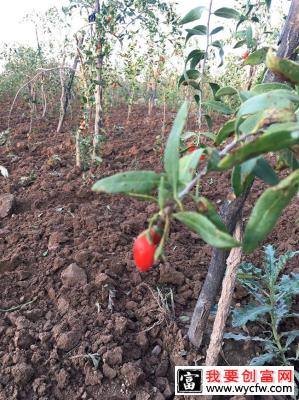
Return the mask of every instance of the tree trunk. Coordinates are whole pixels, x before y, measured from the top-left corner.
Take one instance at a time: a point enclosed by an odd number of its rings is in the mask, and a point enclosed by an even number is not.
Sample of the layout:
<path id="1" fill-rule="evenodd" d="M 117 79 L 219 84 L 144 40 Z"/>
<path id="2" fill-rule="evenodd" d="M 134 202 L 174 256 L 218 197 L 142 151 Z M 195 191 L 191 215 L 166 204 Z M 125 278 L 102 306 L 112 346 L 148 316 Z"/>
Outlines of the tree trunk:
<path id="1" fill-rule="evenodd" d="M 79 61 L 79 56 L 78 52 L 77 52 L 73 62 L 72 68 L 70 71 L 69 79 L 67 85 L 66 84 L 64 77 L 65 73 L 61 71 L 61 84 L 62 90 L 61 97 L 60 116 L 57 128 L 57 133 L 60 133 L 62 129 L 64 122 L 69 102 L 72 87 L 76 71 Z M 83 34 L 79 40 L 77 46 L 81 46 L 83 42 L 84 38 Z M 64 65 L 61 66 L 64 67 Z"/>
<path id="2" fill-rule="evenodd" d="M 102 43 L 102 39 L 99 33 L 98 40 L 97 50 L 96 73 L 96 79 L 97 81 L 95 93 L 95 100 L 96 104 L 95 115 L 95 122 L 94 129 L 93 146 L 92 159 L 95 160 L 96 158 L 99 140 L 101 134 L 103 129 L 103 89 L 102 80 L 103 76 L 102 72 L 103 68 L 103 60 Z M 98 16 L 100 12 L 100 0 L 95 0 L 95 11 Z M 99 31 L 96 27 L 96 33 Z"/>
<path id="3" fill-rule="evenodd" d="M 215 302 L 218 292 L 222 282 L 226 267 L 226 261 L 230 251 L 214 248 L 213 249 L 211 260 L 206 278 L 195 307 L 188 333 L 189 338 L 193 345 L 200 347 L 205 329 L 207 325 L 207 321 L 212 307 Z M 249 189 L 236 199 L 230 202 L 226 201 L 222 207 L 221 206 L 220 214 L 231 235 L 234 231 L 237 223 L 242 212 L 242 210 L 250 189 Z"/>
<path id="4" fill-rule="evenodd" d="M 277 53 L 277 57 L 286 58 L 294 60 L 296 59 L 296 55 L 295 50 L 299 43 L 299 0 L 292 0 L 288 16 L 285 23 L 278 42 L 279 46 Z M 279 81 L 283 82 L 282 78 L 277 76 L 272 72 L 268 70 L 265 77 L 264 82 L 279 82 Z"/>
<path id="5" fill-rule="evenodd" d="M 206 278 L 195 307 L 188 333 L 188 336 L 192 344 L 197 347 L 201 346 L 203 336 L 211 309 L 216 300 L 224 275 L 226 267 L 226 260 L 229 253 L 222 249 L 213 248 L 211 260 Z M 299 0 L 292 0 L 288 16 L 284 25 L 280 38 L 280 42 L 277 55 L 281 57 L 291 58 L 298 44 L 299 38 Z M 238 198 L 228 204 L 225 204 L 220 212 L 224 222 L 227 226 L 230 233 L 233 232 L 239 216 L 242 212 L 243 207 L 248 196 L 251 188 L 250 188 Z M 268 72 L 263 82 L 270 82 Z M 273 80 L 279 81 L 278 76 L 273 76 Z"/>

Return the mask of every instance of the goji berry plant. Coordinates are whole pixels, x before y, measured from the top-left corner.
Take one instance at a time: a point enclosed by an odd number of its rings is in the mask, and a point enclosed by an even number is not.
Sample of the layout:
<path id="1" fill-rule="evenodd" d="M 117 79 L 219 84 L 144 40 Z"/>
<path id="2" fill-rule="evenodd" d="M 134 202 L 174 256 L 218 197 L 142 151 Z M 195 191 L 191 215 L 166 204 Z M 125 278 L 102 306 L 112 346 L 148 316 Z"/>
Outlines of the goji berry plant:
<path id="1" fill-rule="evenodd" d="M 297 120 L 299 98 L 296 86 L 299 82 L 299 67 L 297 63 L 277 56 L 272 49 L 258 49 L 247 58 L 253 62 L 264 63 L 264 67 L 283 78 L 284 83 L 260 83 L 245 91 L 232 87 L 223 87 L 210 83 L 215 99 L 206 101 L 203 97 L 203 87 L 206 75 L 205 67 L 210 46 L 210 19 L 212 14 L 220 17 L 241 20 L 247 17 L 233 9 L 221 8 L 212 12 L 212 0 L 208 12 L 208 24 L 203 28 L 196 27 L 195 30 L 204 31 L 207 37 L 206 51 L 193 50 L 187 58 L 194 67 L 200 63 L 200 70 L 185 70 L 179 82 L 186 83 L 196 90 L 195 99 L 199 106 L 199 127 L 202 125 L 202 114 L 206 117 L 208 132 L 198 133 L 209 137 L 211 143 L 204 148 L 197 148 L 193 140 L 187 147 L 187 153 L 181 151 L 182 140 L 191 134 L 183 131 L 188 117 L 189 103 L 185 102 L 179 110 L 166 144 L 163 163 L 164 171 L 160 173 L 152 171 L 130 171 L 117 174 L 100 180 L 94 184 L 93 190 L 98 192 L 121 193 L 157 203 L 160 210 L 149 220 L 149 231 L 156 225 L 163 231 L 160 242 L 156 247 L 152 244 L 145 256 L 151 260 L 147 265 L 151 267 L 153 252 L 155 263 L 163 256 L 163 250 L 168 238 L 172 220 L 177 220 L 195 232 L 206 242 L 215 248 L 226 249 L 240 246 L 245 254 L 250 254 L 266 239 L 283 211 L 297 193 L 299 186 L 298 152 L 299 136 L 299 126 Z M 263 180 L 269 187 L 261 194 L 253 208 L 245 229 L 243 241 L 239 241 L 235 239 L 209 199 L 199 195 L 199 183 L 212 172 L 220 175 L 225 171 L 231 171 L 233 195 L 229 195 L 230 201 L 244 197 L 256 178 Z M 209 115 L 209 110 L 232 116 L 216 133 L 212 131 L 213 114 Z M 198 20 L 206 10 L 204 7 L 197 7 L 181 20 L 182 24 Z M 280 178 L 273 168 L 274 159 L 282 159 L 288 171 L 287 176 Z M 226 96 L 237 96 L 239 103 L 234 109 L 228 106 L 225 100 Z M 220 59 L 223 57 L 222 46 L 213 44 L 219 48 Z M 188 210 L 185 209 L 185 202 L 188 198 Z M 195 206 L 190 211 L 190 200 Z M 195 34 L 192 30 L 188 34 Z"/>

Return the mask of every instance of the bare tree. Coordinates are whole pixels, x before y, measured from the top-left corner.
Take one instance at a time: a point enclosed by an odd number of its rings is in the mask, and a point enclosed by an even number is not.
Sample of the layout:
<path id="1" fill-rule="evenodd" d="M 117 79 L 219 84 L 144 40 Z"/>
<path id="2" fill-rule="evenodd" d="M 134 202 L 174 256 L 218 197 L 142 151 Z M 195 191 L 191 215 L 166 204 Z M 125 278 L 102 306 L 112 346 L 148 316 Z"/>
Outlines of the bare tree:
<path id="1" fill-rule="evenodd" d="M 60 115 L 58 124 L 57 129 L 57 133 L 61 132 L 64 123 L 71 94 L 71 91 L 75 75 L 79 61 L 79 55 L 77 51 L 73 61 L 72 69 L 71 67 L 69 74 L 68 83 L 66 80 L 65 75 L 66 75 L 64 66 L 65 60 L 64 56 L 60 71 L 60 79 L 62 91 L 61 90 L 60 109 Z M 82 44 L 84 39 L 84 35 L 83 34 L 78 41 L 77 45 L 79 48 Z"/>
<path id="2" fill-rule="evenodd" d="M 102 39 L 99 33 L 98 40 L 97 48 L 96 71 L 96 81 L 97 81 L 95 93 L 95 104 L 96 102 L 95 117 L 94 133 L 93 142 L 93 148 L 92 159 L 95 159 L 98 146 L 99 138 L 102 132 L 103 126 L 103 88 L 102 84 L 103 74 L 103 60 Z M 95 0 L 95 12 L 98 16 L 100 12 L 100 0 Z M 98 29 L 96 29 L 96 34 L 98 33 Z"/>

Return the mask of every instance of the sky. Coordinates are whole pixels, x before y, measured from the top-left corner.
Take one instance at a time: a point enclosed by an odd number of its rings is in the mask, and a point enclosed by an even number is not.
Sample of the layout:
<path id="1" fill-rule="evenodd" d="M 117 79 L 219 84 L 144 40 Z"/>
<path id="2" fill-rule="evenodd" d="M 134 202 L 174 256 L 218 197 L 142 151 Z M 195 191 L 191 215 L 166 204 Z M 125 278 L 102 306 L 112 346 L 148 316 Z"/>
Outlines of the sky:
<path id="1" fill-rule="evenodd" d="M 40 11 L 42 12 L 53 6 L 60 7 L 68 4 L 68 0 L 28 0 L 24 1 L 20 0 L 16 1 L 6 1 L 2 0 L 0 3 L 0 44 L 4 42 L 7 43 L 17 42 L 21 44 L 35 45 L 36 41 L 34 28 L 32 24 L 21 22 L 24 16 L 32 11 Z M 207 5 L 208 0 L 177 0 L 178 6 L 178 12 L 183 15 L 193 8 L 199 5 Z M 234 0 L 214 0 L 214 8 L 225 7 L 229 7 L 233 6 Z M 273 4 L 274 15 L 276 9 L 275 4 Z M 274 0 L 274 2 L 281 3 L 281 0 Z M 284 3 L 291 3 L 288 1 L 284 1 Z"/>
<path id="2" fill-rule="evenodd" d="M 68 4 L 68 0 L 30 0 L 6 1 L 2 0 L 0 3 L 0 43 L 3 42 L 9 43 L 15 41 L 24 44 L 35 44 L 35 34 L 33 26 L 27 23 L 20 23 L 25 14 L 29 13 L 34 10 L 37 11 L 45 11 L 52 6 L 60 7 Z M 203 5 L 207 4 L 208 0 L 178 0 L 178 11 L 183 14 L 187 13 L 191 9 L 197 6 L 198 4 Z M 219 3 L 219 6 L 228 6 L 232 4 L 233 0 L 214 0 L 214 4 Z"/>

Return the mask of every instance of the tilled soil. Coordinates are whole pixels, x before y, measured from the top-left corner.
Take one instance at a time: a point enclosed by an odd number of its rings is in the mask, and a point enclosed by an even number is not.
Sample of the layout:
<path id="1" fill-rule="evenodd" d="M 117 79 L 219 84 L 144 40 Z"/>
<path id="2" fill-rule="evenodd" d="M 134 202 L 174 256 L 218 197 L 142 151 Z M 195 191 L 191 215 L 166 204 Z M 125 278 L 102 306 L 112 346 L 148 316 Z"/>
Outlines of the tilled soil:
<path id="1" fill-rule="evenodd" d="M 97 179 L 120 171 L 143 169 L 161 170 L 162 164 L 159 152 L 154 151 L 156 136 L 161 132 L 162 114 L 157 108 L 151 118 L 147 117 L 145 108 L 140 107 L 132 113 L 132 122 L 125 124 L 126 109 L 111 110 L 107 124 L 107 140 L 103 149 L 103 162 L 96 168 L 83 174 L 74 167 L 74 148 L 70 132 L 76 126 L 77 120 L 67 121 L 65 133 L 56 134 L 56 118 L 34 122 L 32 135 L 28 138 L 29 120 L 21 106 L 13 112 L 11 146 L 0 146 L 0 164 L 6 167 L 10 174 L 8 179 L 0 178 L 1 194 L 12 193 L 16 202 L 12 215 L 0 219 L 0 313 L 0 399 L 49 400 L 55 399 L 148 400 L 174 399 L 174 366 L 199 364 L 204 358 L 204 348 L 198 352 L 189 345 L 186 334 L 192 311 L 205 277 L 211 253 L 208 245 L 177 223 L 173 223 L 166 251 L 166 262 L 162 262 L 147 273 L 142 275 L 136 270 L 132 258 L 132 244 L 134 239 L 147 225 L 147 221 L 156 209 L 153 205 L 122 196 L 110 196 L 91 192 L 91 186 Z M 281 251 L 299 249 L 298 226 L 293 223 L 298 217 L 298 198 L 287 209 L 268 241 L 275 244 Z M 222 174 L 219 180 L 215 174 L 202 185 L 202 193 L 218 205 L 226 198 L 230 183 L 229 174 Z M 239 342 L 236 350 L 232 344 L 225 349 L 225 358 L 232 365 L 245 363 L 254 353 L 254 347 L 246 345 L 241 353 Z M 0 112 L 0 132 L 5 129 L 9 103 L 3 103 Z M 247 212 L 262 188 L 261 182 L 256 182 L 246 208 Z M 234 300 L 245 304 L 248 300 L 247 294 L 237 288 Z M 288 264 L 288 270 L 298 270 L 298 257 Z M 261 261 L 261 251 L 257 251 L 251 258 L 257 263 Z M 176 114 L 169 112 L 168 127 Z"/>

